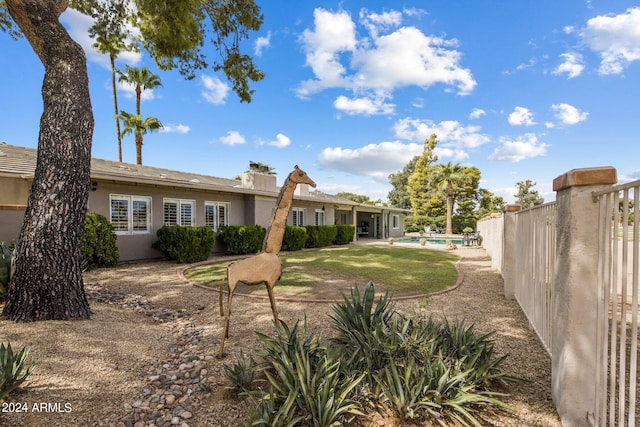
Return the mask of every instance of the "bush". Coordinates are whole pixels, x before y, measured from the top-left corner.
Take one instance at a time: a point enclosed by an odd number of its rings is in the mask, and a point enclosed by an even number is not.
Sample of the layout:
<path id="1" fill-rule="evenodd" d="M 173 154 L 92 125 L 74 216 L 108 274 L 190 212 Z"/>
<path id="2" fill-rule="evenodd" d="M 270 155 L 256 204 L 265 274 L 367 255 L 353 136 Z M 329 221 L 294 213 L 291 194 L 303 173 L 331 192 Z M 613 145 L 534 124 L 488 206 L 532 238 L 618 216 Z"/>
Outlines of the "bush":
<path id="1" fill-rule="evenodd" d="M 29 352 L 28 348 L 23 348 L 15 355 L 9 342 L 5 348 L 4 343 L 0 343 L 0 401 L 4 401 L 9 394 L 20 386 L 27 378 L 35 365 L 31 365 L 23 371 L 25 367 L 25 362 Z"/>
<path id="2" fill-rule="evenodd" d="M 318 338 L 306 335 L 306 320 L 300 332 L 298 321 L 291 330 L 282 320 L 276 327 L 277 336 L 273 338 L 263 334 L 257 333 L 266 348 L 257 352 L 262 358 L 269 391 L 259 391 L 258 399 L 254 399 L 255 407 L 251 415 L 251 425 L 258 426 L 289 425 L 299 425 L 325 427 L 340 425 L 348 425 L 354 415 L 362 413 L 358 410 L 358 404 L 351 397 L 354 389 L 364 377 L 345 376 L 335 353 L 322 346 Z"/>
<path id="3" fill-rule="evenodd" d="M 307 231 L 305 227 L 297 226 L 286 226 L 284 235 L 283 240 L 282 249 L 290 251 L 296 251 L 300 250 L 305 247 L 305 245 L 307 238 Z"/>
<path id="4" fill-rule="evenodd" d="M 247 398 L 251 426 L 291 425 L 328 426 L 350 424 L 355 416 L 362 415 L 361 408 L 376 408 L 385 406 L 402 421 L 413 420 L 411 424 L 446 425 L 481 425 L 479 417 L 487 406 L 507 408 L 499 399 L 504 394 L 491 390 L 492 386 L 520 380 L 503 373 L 499 368 L 508 356 L 496 357 L 490 334 L 478 334 L 463 322 L 406 317 L 395 311 L 395 305 L 386 293 L 376 300 L 374 283 L 369 281 L 362 295 L 356 286 L 349 297 L 343 295 L 344 303 L 334 305 L 332 318 L 337 334 L 328 347 L 318 337 L 307 335 L 306 320 L 301 327 L 299 321 L 290 329 L 283 320 L 276 323 L 276 335 L 272 337 L 256 332 L 264 347 L 255 351 L 262 360 L 255 366 L 252 358 L 241 356 L 233 367 L 224 366 L 225 375 L 237 393 Z"/>
<path id="5" fill-rule="evenodd" d="M 158 241 L 153 244 L 152 247 L 159 250 L 165 255 L 172 259 L 176 260 L 180 263 L 192 263 L 208 259 L 213 249 L 214 243 L 214 237 L 212 229 L 207 226 L 196 227 L 182 226 L 163 226 L 157 232 Z"/>
<path id="6" fill-rule="evenodd" d="M 15 245 L 5 245 L 4 242 L 0 242 L 0 301 L 3 301 L 6 297 L 10 280 L 15 270 L 15 256 L 16 252 Z"/>
<path id="7" fill-rule="evenodd" d="M 337 228 L 335 225 L 325 226 L 305 226 L 307 233 L 307 238 L 306 242 L 305 247 L 310 248 L 317 248 L 324 247 L 332 245 L 337 235 Z"/>
<path id="8" fill-rule="evenodd" d="M 337 230 L 337 234 L 335 239 L 333 243 L 337 245 L 342 245 L 349 244 L 353 240 L 355 233 L 355 226 L 351 224 L 345 225 L 336 225 Z"/>
<path id="9" fill-rule="evenodd" d="M 105 216 L 92 212 L 88 212 L 85 219 L 85 224 L 82 242 L 82 251 L 83 267 L 89 269 L 114 266 L 118 264 L 119 260 L 119 253 L 116 243 L 117 237 L 112 226 Z"/>
<path id="10" fill-rule="evenodd" d="M 227 253 L 235 254 L 253 254 L 258 252 L 262 249 L 262 245 L 266 234 L 266 229 L 259 225 L 244 225 L 242 226 L 226 226 L 221 229 L 218 235 L 219 240 L 226 246 Z"/>

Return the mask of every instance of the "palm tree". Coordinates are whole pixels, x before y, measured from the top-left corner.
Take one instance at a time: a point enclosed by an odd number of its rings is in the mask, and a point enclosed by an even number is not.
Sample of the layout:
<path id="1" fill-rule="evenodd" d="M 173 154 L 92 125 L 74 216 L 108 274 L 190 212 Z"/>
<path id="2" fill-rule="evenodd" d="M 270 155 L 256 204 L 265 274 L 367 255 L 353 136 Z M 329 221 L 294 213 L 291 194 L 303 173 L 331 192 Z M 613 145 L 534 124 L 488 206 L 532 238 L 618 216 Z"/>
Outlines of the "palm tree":
<path id="1" fill-rule="evenodd" d="M 445 165 L 441 164 L 434 167 L 431 177 L 431 182 L 435 185 L 438 190 L 445 192 L 446 200 L 446 234 L 452 234 L 452 220 L 454 200 L 454 192 L 456 187 L 464 181 L 466 177 L 463 171 L 464 168 L 459 164 L 453 164 L 449 162 Z"/>
<path id="2" fill-rule="evenodd" d="M 145 67 L 137 68 L 126 65 L 124 72 L 119 71 L 120 77 L 117 81 L 131 84 L 134 86 L 136 95 L 136 115 L 140 116 L 141 114 L 140 110 L 141 98 L 141 94 L 143 90 L 152 89 L 162 85 L 160 78 Z"/>
<path id="3" fill-rule="evenodd" d="M 114 105 L 118 147 L 118 153 L 119 161 L 122 162 L 122 149 L 120 123 L 118 116 L 119 111 L 118 107 L 116 85 L 116 75 L 115 60 L 120 53 L 124 51 L 138 51 L 138 45 L 132 40 L 130 32 L 127 28 L 128 16 L 130 12 L 128 8 L 128 0 L 116 0 L 108 2 L 91 4 L 87 4 L 88 8 L 82 12 L 93 17 L 96 22 L 89 30 L 89 35 L 96 40 L 93 45 L 100 53 L 109 55 L 111 69 L 112 91 Z"/>
<path id="4" fill-rule="evenodd" d="M 149 132 L 149 133 L 164 127 L 156 117 L 148 117 L 144 119 L 139 115 L 134 115 L 122 110 L 118 116 L 122 120 L 124 128 L 122 131 L 122 137 L 133 132 L 135 136 L 136 150 L 136 163 L 140 165 L 142 164 L 142 155 L 143 135 Z"/>

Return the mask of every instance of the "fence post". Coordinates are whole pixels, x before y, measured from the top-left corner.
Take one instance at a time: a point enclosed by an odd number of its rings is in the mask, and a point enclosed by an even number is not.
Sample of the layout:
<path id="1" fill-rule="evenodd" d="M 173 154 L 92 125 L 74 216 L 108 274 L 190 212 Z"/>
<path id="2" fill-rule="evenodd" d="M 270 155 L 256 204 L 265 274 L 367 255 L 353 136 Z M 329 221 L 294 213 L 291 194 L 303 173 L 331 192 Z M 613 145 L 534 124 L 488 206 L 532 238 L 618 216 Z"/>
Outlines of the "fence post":
<path id="1" fill-rule="evenodd" d="M 521 210 L 521 205 L 517 204 L 509 204 L 504 206 L 503 228 L 502 251 L 502 262 L 501 271 L 504 283 L 504 292 L 507 299 L 515 299 L 516 265 L 516 213 Z"/>
<path id="2" fill-rule="evenodd" d="M 596 393 L 594 378 L 597 351 L 596 342 L 598 295 L 597 286 L 598 244 L 598 205 L 592 201 L 591 192 L 616 183 L 616 170 L 611 167 L 573 169 L 553 180 L 553 189 L 556 193 L 557 206 L 556 263 L 554 267 L 554 296 L 552 342 L 552 396 L 564 427 L 583 426 L 588 425 L 587 416 L 596 409 Z"/>

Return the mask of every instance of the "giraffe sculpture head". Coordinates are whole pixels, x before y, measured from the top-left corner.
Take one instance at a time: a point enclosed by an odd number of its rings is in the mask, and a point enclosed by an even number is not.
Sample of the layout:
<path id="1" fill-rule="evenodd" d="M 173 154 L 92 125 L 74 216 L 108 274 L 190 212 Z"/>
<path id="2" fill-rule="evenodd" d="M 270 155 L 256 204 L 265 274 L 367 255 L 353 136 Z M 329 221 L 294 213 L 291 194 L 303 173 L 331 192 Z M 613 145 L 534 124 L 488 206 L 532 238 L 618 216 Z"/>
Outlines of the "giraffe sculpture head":
<path id="1" fill-rule="evenodd" d="M 298 184 L 307 184 L 314 188 L 316 187 L 316 183 L 310 178 L 308 176 L 304 170 L 300 169 L 296 164 L 294 169 L 287 178 L 288 181 Z"/>

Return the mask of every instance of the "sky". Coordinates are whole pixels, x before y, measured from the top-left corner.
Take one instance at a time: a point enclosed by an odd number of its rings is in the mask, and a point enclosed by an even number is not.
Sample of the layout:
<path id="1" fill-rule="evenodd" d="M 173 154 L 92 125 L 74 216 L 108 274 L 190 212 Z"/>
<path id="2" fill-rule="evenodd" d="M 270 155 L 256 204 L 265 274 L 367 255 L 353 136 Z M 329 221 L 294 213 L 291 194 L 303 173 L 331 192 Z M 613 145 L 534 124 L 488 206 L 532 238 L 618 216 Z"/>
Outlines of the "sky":
<path id="1" fill-rule="evenodd" d="M 517 182 L 531 180 L 545 201 L 554 201 L 553 179 L 574 168 L 615 166 L 620 183 L 640 178 L 640 2 L 616 0 L 420 1 L 258 1 L 265 19 L 260 31 L 251 34 L 242 47 L 266 75 L 263 81 L 251 84 L 255 92 L 251 103 L 241 103 L 223 74 L 210 69 L 199 71 L 193 80 L 186 80 L 176 72 L 160 71 L 147 53 L 120 55 L 115 67 L 145 66 L 158 75 L 163 85 L 143 94 L 141 115 L 156 117 L 164 126 L 162 131 L 145 135 L 142 157 L 145 165 L 229 178 L 242 174 L 253 160 L 274 167 L 279 186 L 296 163 L 317 183 L 317 190 L 331 194 L 350 192 L 385 201 L 391 188 L 388 176 L 401 170 L 413 157 L 422 153 L 424 141 L 434 132 L 440 140 L 435 151 L 441 163 L 452 162 L 481 169 L 481 186 L 513 204 Z M 41 88 L 44 69 L 28 43 L 0 33 L 0 142 L 27 147 L 37 147 L 39 119 L 42 112 Z M 87 30 L 92 21 L 70 9 L 60 19 L 75 40 L 85 48 L 90 82 L 90 94 L 95 120 L 92 157 L 118 161 L 118 153 L 108 58 L 94 51 Z M 121 110 L 135 112 L 133 88 L 119 85 L 118 102 Z M 123 161 L 135 164 L 135 141 L 131 135 L 123 138 Z"/>

